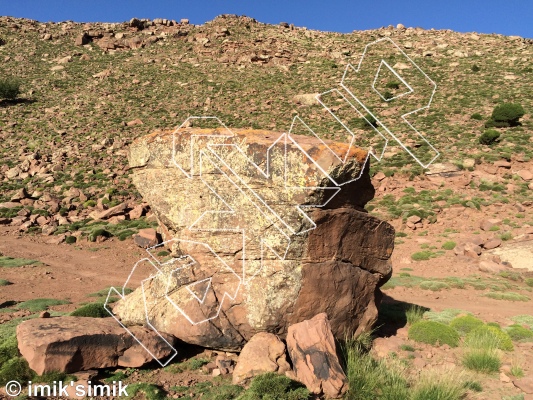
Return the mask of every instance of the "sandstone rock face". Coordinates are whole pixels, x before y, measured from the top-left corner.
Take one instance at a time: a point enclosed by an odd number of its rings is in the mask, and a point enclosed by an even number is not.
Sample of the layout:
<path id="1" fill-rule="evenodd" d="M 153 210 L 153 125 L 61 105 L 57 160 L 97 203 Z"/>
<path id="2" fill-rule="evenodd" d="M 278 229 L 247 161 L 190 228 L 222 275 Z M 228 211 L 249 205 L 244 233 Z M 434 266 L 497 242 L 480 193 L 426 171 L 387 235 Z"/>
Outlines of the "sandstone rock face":
<path id="1" fill-rule="evenodd" d="M 245 383 L 255 376 L 269 372 L 285 373 L 291 369 L 286 359 L 285 345 L 276 335 L 265 332 L 260 332 L 252 337 L 248 343 L 243 348 L 240 354 L 235 368 L 233 374 L 233 384 Z"/>
<path id="2" fill-rule="evenodd" d="M 287 337 L 287 345 L 297 379 L 304 384 L 312 393 L 319 394 L 323 393 L 330 398 L 341 398 L 348 388 L 347 379 L 336 355 L 335 342 L 326 313 L 322 313 L 309 320 L 290 326 Z"/>
<path id="3" fill-rule="evenodd" d="M 379 286 L 386 282 L 391 273 L 390 257 L 393 249 L 394 229 L 390 225 L 367 214 L 363 207 L 375 195 L 368 173 L 367 152 L 348 144 L 321 140 L 315 137 L 263 131 L 237 130 L 232 132 L 223 127 L 216 129 L 183 128 L 175 132 L 157 132 L 134 141 L 129 152 L 130 167 L 134 168 L 133 182 L 158 219 L 162 236 L 173 258 L 162 260 L 154 250 L 147 262 L 152 266 L 142 286 L 114 305 L 113 313 L 125 324 L 141 324 L 147 320 L 159 331 L 170 333 L 185 342 L 225 350 L 238 350 L 258 332 L 269 332 L 285 337 L 289 325 L 311 318 L 321 312 L 327 312 L 334 335 L 340 338 L 347 332 L 361 332 L 370 327 L 377 317 L 376 303 L 380 296 Z"/>
<path id="4" fill-rule="evenodd" d="M 34 319 L 23 322 L 17 326 L 17 337 L 19 350 L 24 358 L 28 361 L 30 368 L 40 375 L 47 372 L 57 371 L 70 373 L 97 368 L 103 368 L 120 366 L 127 367 L 139 367 L 153 360 L 152 356 L 129 334 L 112 318 L 62 317 L 42 319 Z M 151 330 L 139 326 L 129 327 L 132 332 L 150 351 L 153 355 L 159 359 L 170 356 L 173 349 Z M 163 335 L 169 343 L 173 343 L 173 338 L 169 335 Z"/>

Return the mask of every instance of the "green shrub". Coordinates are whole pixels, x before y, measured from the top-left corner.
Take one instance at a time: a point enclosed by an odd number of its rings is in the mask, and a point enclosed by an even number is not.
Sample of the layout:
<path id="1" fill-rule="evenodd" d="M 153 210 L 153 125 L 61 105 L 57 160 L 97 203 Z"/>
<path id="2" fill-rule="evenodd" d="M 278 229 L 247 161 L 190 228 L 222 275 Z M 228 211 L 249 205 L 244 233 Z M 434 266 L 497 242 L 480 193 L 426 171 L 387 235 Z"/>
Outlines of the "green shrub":
<path id="1" fill-rule="evenodd" d="M 171 364 L 164 369 L 167 371 L 173 373 L 181 373 L 185 371 L 199 370 L 203 366 L 209 363 L 209 360 L 204 358 L 192 358 L 183 362 Z"/>
<path id="2" fill-rule="evenodd" d="M 12 282 L 2 279 L 0 279 L 0 286 L 7 286 L 12 284 Z"/>
<path id="3" fill-rule="evenodd" d="M 409 330 L 408 333 L 410 339 L 419 342 L 435 345 L 439 344 L 440 345 L 447 344 L 451 347 L 457 347 L 459 342 L 459 334 L 452 328 L 442 323 L 432 321 L 422 320 L 412 325 Z"/>
<path id="4" fill-rule="evenodd" d="M 393 98 L 394 97 L 394 93 L 393 95 L 390 91 L 386 91 L 383 93 L 383 97 L 387 100 L 389 100 Z"/>
<path id="5" fill-rule="evenodd" d="M 449 250 L 453 250 L 456 246 L 456 242 L 452 241 L 446 241 L 441 247 L 442 249 Z"/>
<path id="6" fill-rule="evenodd" d="M 402 83 L 395 81 L 390 81 L 386 83 L 386 88 L 390 89 L 394 89 L 396 90 L 400 88 L 400 84 Z"/>
<path id="7" fill-rule="evenodd" d="M 95 243 L 98 237 L 103 237 L 108 238 L 112 236 L 112 234 L 108 231 L 105 229 L 101 228 L 97 228 L 92 231 L 91 232 L 88 236 L 88 240 Z"/>
<path id="8" fill-rule="evenodd" d="M 478 113 L 475 113 L 471 115 L 471 119 L 478 120 L 482 120 L 483 118 L 483 116 L 482 115 Z"/>
<path id="9" fill-rule="evenodd" d="M 446 309 L 440 312 L 436 312 L 428 311 L 424 313 L 424 318 L 431 321 L 439 322 L 444 324 L 448 324 L 456 317 L 461 314 L 469 314 L 468 312 L 463 310 L 457 309 Z"/>
<path id="10" fill-rule="evenodd" d="M 532 287 L 533 287 L 533 278 L 526 278 L 524 281 L 527 286 Z"/>
<path id="11" fill-rule="evenodd" d="M 497 372 L 501 365 L 501 361 L 494 349 L 474 349 L 468 351 L 464 353 L 463 358 L 463 365 L 468 369 L 484 373 L 488 373 Z"/>
<path id="12" fill-rule="evenodd" d="M 408 324 L 412 325 L 422 319 L 425 311 L 428 310 L 424 307 L 423 307 L 416 305 L 411 305 L 405 312 L 406 317 Z"/>
<path id="13" fill-rule="evenodd" d="M 419 382 L 417 382 L 412 390 L 411 396 L 409 396 L 409 400 L 459 400 L 464 398 L 466 391 L 463 375 L 459 373 L 455 373 L 453 370 L 447 371 L 444 373 L 432 370 L 422 372 Z"/>
<path id="14" fill-rule="evenodd" d="M 511 375 L 518 378 L 524 377 L 524 373 L 522 367 L 521 367 L 518 365 L 512 365 L 510 371 Z"/>
<path id="15" fill-rule="evenodd" d="M 465 345 L 468 347 L 478 349 L 485 349 L 498 348 L 507 351 L 512 351 L 514 347 L 510 336 L 505 332 L 494 326 L 483 325 L 474 329 L 467 334 L 465 338 Z"/>
<path id="16" fill-rule="evenodd" d="M 529 328 L 533 330 L 533 315 L 529 315 L 525 314 L 527 315 L 519 315 L 512 317 L 511 316 L 511 320 L 517 324 L 528 326 Z"/>
<path id="17" fill-rule="evenodd" d="M 226 384 L 219 386 L 213 387 L 210 391 L 202 395 L 202 400 L 232 400 L 237 399 L 240 394 L 244 391 L 244 387 L 237 385 Z"/>
<path id="18" fill-rule="evenodd" d="M 144 393 L 146 400 L 165 400 L 167 397 L 165 391 L 157 385 L 149 383 L 135 383 L 128 385 L 127 393 L 129 397 L 135 397 L 139 392 Z"/>
<path id="19" fill-rule="evenodd" d="M 479 138 L 479 143 L 485 145 L 491 145 L 497 141 L 501 134 L 497 131 L 492 129 L 489 129 L 484 132 Z"/>
<path id="20" fill-rule="evenodd" d="M 467 334 L 474 329 L 484 324 L 483 321 L 470 315 L 463 316 L 457 317 L 450 322 L 450 327 L 454 328 L 462 337 Z"/>
<path id="21" fill-rule="evenodd" d="M 0 256 L 0 267 L 4 267 L 8 268 L 24 266 L 27 265 L 40 264 L 40 262 L 41 261 L 22 258 L 14 258 L 6 256 Z"/>
<path id="22" fill-rule="evenodd" d="M 5 340 L 0 344 L 0 367 L 9 360 L 19 356 L 19 354 L 16 336 L 12 335 Z"/>
<path id="23" fill-rule="evenodd" d="M 0 78 L 0 99 L 7 99 L 11 100 L 16 98 L 20 93 L 20 83 L 17 79 L 10 77 Z"/>
<path id="24" fill-rule="evenodd" d="M 97 203 L 96 201 L 91 199 L 92 200 L 88 200 L 83 203 L 84 208 L 94 207 L 98 204 Z"/>
<path id="25" fill-rule="evenodd" d="M 514 237 L 513 236 L 511 232 L 505 232 L 500 235 L 499 236 L 501 240 L 506 241 L 510 240 Z"/>
<path id="26" fill-rule="evenodd" d="M 14 380 L 20 382 L 26 382 L 32 379 L 35 374 L 29 367 L 28 363 L 24 358 L 20 357 L 14 357 L 4 363 L 0 369 L 0 385 L 4 385 L 8 382 Z"/>
<path id="27" fill-rule="evenodd" d="M 526 302 L 530 300 L 528 296 L 523 295 L 519 293 L 513 292 L 489 292 L 485 294 L 484 295 L 484 296 L 495 299 L 499 300 L 516 301 L 526 301 Z"/>
<path id="28" fill-rule="evenodd" d="M 205 359 L 198 358 L 194 358 L 188 361 L 190 361 L 190 370 L 197 370 L 201 368 L 203 366 L 209 363 L 209 360 Z"/>
<path id="29" fill-rule="evenodd" d="M 300 384 L 283 375 L 272 372 L 257 376 L 252 381 L 248 390 L 237 399 L 242 400 L 304 400 L 308 399 L 310 392 Z"/>
<path id="30" fill-rule="evenodd" d="M 110 314 L 107 312 L 102 303 L 90 303 L 84 305 L 70 313 L 71 316 L 81 317 L 85 317 L 102 318 L 110 317 Z"/>
<path id="31" fill-rule="evenodd" d="M 373 359 L 370 354 L 364 351 L 351 339 L 342 347 L 346 368 L 346 374 L 349 385 L 349 389 L 345 396 L 346 400 L 372 400 L 376 399 L 401 400 L 409 398 L 409 391 L 408 382 L 403 368 L 396 362 L 390 359 L 380 360 Z"/>
<path id="32" fill-rule="evenodd" d="M 17 304 L 16 308 L 20 309 L 24 309 L 28 310 L 32 312 L 36 312 L 43 311 L 47 309 L 51 306 L 61 305 L 65 304 L 69 304 L 69 302 L 65 300 L 61 300 L 53 299 L 41 298 L 43 299 L 34 299 L 23 302 Z"/>
<path id="33" fill-rule="evenodd" d="M 402 344 L 400 347 L 401 350 L 410 352 L 414 352 L 415 350 L 416 349 L 412 346 L 407 344 Z"/>
<path id="34" fill-rule="evenodd" d="M 438 291 L 444 289 L 449 289 L 449 285 L 447 283 L 439 281 L 424 281 L 419 284 L 420 288 L 425 290 Z"/>
<path id="35" fill-rule="evenodd" d="M 475 392 L 479 392 L 483 391 L 483 389 L 480 383 L 476 381 L 466 381 L 464 385 L 464 388 L 471 390 Z"/>
<path id="36" fill-rule="evenodd" d="M 75 236 L 67 236 L 65 239 L 65 243 L 69 244 L 73 244 L 76 243 L 77 239 Z"/>
<path id="37" fill-rule="evenodd" d="M 533 341 L 533 331 L 522 326 L 517 324 L 514 324 L 507 328 L 507 332 L 511 339 L 515 341 Z"/>
<path id="38" fill-rule="evenodd" d="M 476 72 L 475 73 L 480 71 L 482 69 L 476 64 L 474 64 L 471 68 L 472 72 Z"/>
<path id="39" fill-rule="evenodd" d="M 373 126 L 374 128 L 378 126 L 377 120 L 370 114 L 366 114 L 365 117 L 360 119 L 360 124 L 361 128 L 366 129 L 372 129 Z"/>
<path id="40" fill-rule="evenodd" d="M 503 103 L 496 106 L 493 111 L 491 119 L 498 123 L 504 123 L 508 126 L 515 126 L 519 124 L 519 120 L 525 113 L 525 111 L 521 105 L 516 103 Z"/>
<path id="41" fill-rule="evenodd" d="M 414 253 L 411 256 L 412 259 L 416 261 L 423 261 L 428 260 L 436 255 L 432 251 L 426 250 L 426 251 L 422 251 Z"/>
<path id="42" fill-rule="evenodd" d="M 34 383 L 45 383 L 52 384 L 55 382 L 65 382 L 76 381 L 77 377 L 73 375 L 70 375 L 64 372 L 53 371 L 42 374 L 41 376 L 35 376 L 32 381 Z"/>

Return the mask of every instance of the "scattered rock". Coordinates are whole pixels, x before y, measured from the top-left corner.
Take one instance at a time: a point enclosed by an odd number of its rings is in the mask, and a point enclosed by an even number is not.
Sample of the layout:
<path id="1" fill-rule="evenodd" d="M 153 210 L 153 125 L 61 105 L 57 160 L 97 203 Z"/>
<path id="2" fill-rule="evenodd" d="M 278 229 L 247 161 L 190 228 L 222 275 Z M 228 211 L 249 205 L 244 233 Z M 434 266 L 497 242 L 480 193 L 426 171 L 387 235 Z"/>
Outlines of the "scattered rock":
<path id="1" fill-rule="evenodd" d="M 258 375 L 269 372 L 277 372 L 282 374 L 291 369 L 286 359 L 285 345 L 276 335 L 265 332 L 260 332 L 252 337 L 248 343 L 244 346 L 238 358 L 233 374 L 233 384 L 247 383 L 252 378 Z"/>
<path id="2" fill-rule="evenodd" d="M 234 367 L 235 361 L 230 358 L 229 358 L 224 355 L 220 354 L 216 357 L 215 364 L 221 375 L 226 375 L 230 374 L 234 372 Z"/>
<path id="3" fill-rule="evenodd" d="M 133 28 L 138 28 L 136 29 L 140 30 L 144 29 L 145 26 L 144 21 L 142 21 L 136 18 L 132 18 L 129 22 L 129 26 Z"/>
<path id="4" fill-rule="evenodd" d="M 87 33 L 83 33 L 83 34 L 75 38 L 75 45 L 78 46 L 82 46 L 90 43 L 92 39 L 91 38 Z"/>
<path id="5" fill-rule="evenodd" d="M 400 345 L 404 343 L 404 340 L 396 336 L 392 336 L 386 338 L 380 337 L 375 339 L 372 344 L 372 352 L 379 358 L 384 358 L 390 356 L 390 353 L 394 352 L 398 352 Z"/>
<path id="6" fill-rule="evenodd" d="M 484 231 L 488 231 L 496 225 L 502 221 L 498 219 L 485 219 L 480 222 L 480 229 L 482 229 Z"/>
<path id="7" fill-rule="evenodd" d="M 341 398 L 348 388 L 347 379 L 337 357 L 334 339 L 326 313 L 321 313 L 311 319 L 289 326 L 287 338 L 287 346 L 292 362 L 296 378 L 305 385 L 314 394 L 324 394 L 331 398 Z"/>
<path id="8" fill-rule="evenodd" d="M 506 160 L 499 160 L 493 163 L 493 165 L 497 167 L 509 169 L 511 168 L 511 163 Z"/>
<path id="9" fill-rule="evenodd" d="M 100 212 L 96 210 L 90 213 L 89 217 L 95 220 L 104 220 L 116 215 L 123 214 L 123 213 L 127 206 L 127 202 L 125 202 L 118 205 L 108 209 Z"/>
<path id="10" fill-rule="evenodd" d="M 427 175 L 436 175 L 444 177 L 451 177 L 460 175 L 461 171 L 459 167 L 454 164 L 448 163 L 436 163 L 430 165 L 425 173 Z"/>
<path id="11" fill-rule="evenodd" d="M 92 74 L 93 78 L 102 78 L 107 77 L 111 75 L 111 70 L 107 69 L 93 75 Z"/>
<path id="12" fill-rule="evenodd" d="M 489 260 L 481 260 L 479 264 L 479 270 L 483 272 L 492 273 L 498 273 L 506 269 L 504 266 L 493 261 Z"/>
<path id="13" fill-rule="evenodd" d="M 474 168 L 476 164 L 476 160 L 475 159 L 467 158 L 462 161 L 462 164 L 464 168 L 469 169 Z"/>
<path id="14" fill-rule="evenodd" d="M 507 383 L 511 382 L 511 380 L 504 372 L 500 372 L 499 376 L 499 380 L 502 382 Z"/>
<path id="15" fill-rule="evenodd" d="M 397 62 L 393 67 L 393 69 L 403 70 L 406 69 L 410 69 L 411 67 L 410 65 L 405 63 L 399 62 Z"/>
<path id="16" fill-rule="evenodd" d="M 527 394 L 533 394 L 533 377 L 529 376 L 530 377 L 519 378 L 521 379 L 516 379 L 512 381 L 514 385 L 522 391 Z"/>
<path id="17" fill-rule="evenodd" d="M 379 182 L 386 178 L 386 175 L 381 171 L 377 173 L 376 173 L 373 178 L 374 179 L 378 181 Z"/>
<path id="18" fill-rule="evenodd" d="M 533 174 L 531 171 L 527 170 L 520 170 L 516 172 L 523 180 L 528 181 L 532 180 L 533 178 Z"/>
<path id="19" fill-rule="evenodd" d="M 502 242 L 501 239 L 497 238 L 493 238 L 483 243 L 483 248 L 488 250 L 496 248 L 500 246 L 501 246 Z"/>
<path id="20" fill-rule="evenodd" d="M 138 234 L 134 235 L 134 241 L 138 246 L 146 249 L 147 248 L 155 246 L 160 243 L 159 236 L 154 228 L 147 228 L 139 230 Z"/>
<path id="21" fill-rule="evenodd" d="M 21 203 L 17 202 L 9 201 L 11 202 L 8 202 L 0 203 L 0 208 L 5 208 L 9 209 L 10 208 L 21 207 L 22 205 Z"/>
<path id="22" fill-rule="evenodd" d="M 126 123 L 127 126 L 129 127 L 139 125 L 143 125 L 143 122 L 139 119 L 135 119 L 133 120 L 132 120 Z"/>
<path id="23" fill-rule="evenodd" d="M 130 220 L 134 220 L 138 219 L 144 214 L 145 210 L 144 206 L 142 205 L 137 205 L 128 213 Z"/>
<path id="24" fill-rule="evenodd" d="M 314 105 L 319 104 L 319 102 L 316 97 L 317 95 L 318 97 L 319 93 L 312 93 L 308 94 L 301 94 L 293 96 L 293 102 L 303 105 Z"/>
<path id="25" fill-rule="evenodd" d="M 421 217 L 417 215 L 413 215 L 409 217 L 408 216 L 407 221 L 413 223 L 411 224 L 415 224 L 421 221 Z"/>
<path id="26" fill-rule="evenodd" d="M 61 58 L 57 60 L 57 63 L 60 64 L 66 64 L 72 61 L 72 56 L 68 56 Z"/>

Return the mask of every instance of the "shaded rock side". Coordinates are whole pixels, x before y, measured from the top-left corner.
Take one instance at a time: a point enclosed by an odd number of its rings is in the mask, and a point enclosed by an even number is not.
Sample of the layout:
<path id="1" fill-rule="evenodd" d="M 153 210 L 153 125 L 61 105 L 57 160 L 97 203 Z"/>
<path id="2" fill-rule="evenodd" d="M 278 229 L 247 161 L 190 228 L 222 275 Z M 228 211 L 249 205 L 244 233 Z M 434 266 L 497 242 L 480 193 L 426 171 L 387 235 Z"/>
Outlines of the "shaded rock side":
<path id="1" fill-rule="evenodd" d="M 303 383 L 314 394 L 324 394 L 329 398 L 340 398 L 348 389 L 347 379 L 343 371 L 336 354 L 335 342 L 326 313 L 321 313 L 312 318 L 289 327 L 287 338 L 287 346 L 297 380 Z"/>
<path id="2" fill-rule="evenodd" d="M 23 357 L 28 361 L 30 368 L 40 375 L 47 372 L 57 371 L 69 373 L 99 368 L 118 367 L 139 367 L 153 360 L 152 356 L 129 334 L 112 318 L 102 318 L 72 317 L 66 316 L 54 318 L 27 320 L 18 325 L 16 332 L 19 350 Z M 129 330 L 159 359 L 172 355 L 172 348 L 151 330 L 140 326 L 132 326 Z M 172 344 L 174 339 L 169 335 L 164 335 L 165 339 Z"/>
<path id="3" fill-rule="evenodd" d="M 319 312 L 328 312 L 334 334 L 340 338 L 347 332 L 360 332 L 369 328 L 376 319 L 381 286 L 391 275 L 390 259 L 394 241 L 394 229 L 390 225 L 367 214 L 363 207 L 375 194 L 368 173 L 367 152 L 347 144 L 320 140 L 314 137 L 283 134 L 269 131 L 235 130 L 232 137 L 224 127 L 217 130 L 186 128 L 175 133 L 159 132 L 137 139 L 129 149 L 129 162 L 134 171 L 133 182 L 158 219 L 160 231 L 174 259 L 158 260 L 157 254 L 152 254 L 159 272 L 144 284 L 144 295 L 140 288 L 116 303 L 113 312 L 126 324 L 140 324 L 147 319 L 158 330 L 169 333 L 186 342 L 223 350 L 238 350 L 258 332 L 269 332 L 285 337 L 289 325 L 311 318 Z"/>

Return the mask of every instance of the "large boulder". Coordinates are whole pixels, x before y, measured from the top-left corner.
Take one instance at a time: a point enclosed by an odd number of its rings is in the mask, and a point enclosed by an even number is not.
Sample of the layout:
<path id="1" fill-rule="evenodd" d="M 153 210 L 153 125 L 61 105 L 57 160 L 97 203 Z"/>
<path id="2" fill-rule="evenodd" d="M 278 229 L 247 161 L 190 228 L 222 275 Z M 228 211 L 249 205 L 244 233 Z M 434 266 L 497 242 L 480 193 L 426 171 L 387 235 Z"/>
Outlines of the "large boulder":
<path id="1" fill-rule="evenodd" d="M 143 261 L 147 268 L 142 276 L 140 262 L 135 271 L 143 286 L 116 303 L 112 311 L 126 325 L 149 323 L 158 330 L 169 333 L 186 342 L 223 350 L 238 350 L 258 332 L 270 332 L 285 338 L 289 326 L 324 312 L 329 316 L 332 330 L 337 338 L 367 330 L 376 320 L 381 285 L 390 277 L 394 234 L 392 226 L 366 213 L 364 206 L 375 194 L 369 175 L 368 152 L 347 143 L 324 141 L 315 137 L 254 130 L 236 130 L 233 134 L 225 128 L 211 129 L 186 128 L 171 132 L 157 132 L 134 141 L 129 150 L 129 163 L 133 171 L 133 182 L 158 219 L 160 232 L 173 257 L 163 259 L 158 255 L 161 249 L 147 249 L 152 255 Z"/>
<path id="2" fill-rule="evenodd" d="M 156 358 L 162 359 L 176 353 L 172 346 L 174 338 L 169 335 L 163 334 L 164 340 L 152 330 L 139 326 L 130 327 L 131 333 L 141 342 L 142 346 L 112 318 L 96 318 L 63 316 L 55 318 L 38 318 L 25 321 L 18 325 L 16 332 L 19 350 L 23 357 L 28 361 L 30 368 L 40 375 L 47 372 L 57 371 L 69 373 L 99 368 L 121 367 L 140 367 Z"/>

